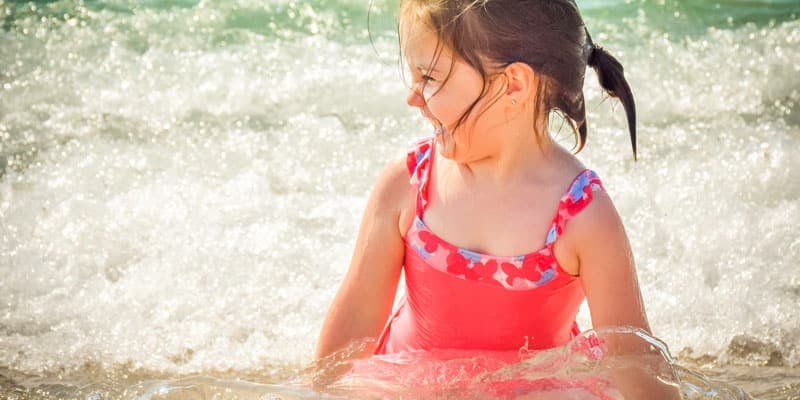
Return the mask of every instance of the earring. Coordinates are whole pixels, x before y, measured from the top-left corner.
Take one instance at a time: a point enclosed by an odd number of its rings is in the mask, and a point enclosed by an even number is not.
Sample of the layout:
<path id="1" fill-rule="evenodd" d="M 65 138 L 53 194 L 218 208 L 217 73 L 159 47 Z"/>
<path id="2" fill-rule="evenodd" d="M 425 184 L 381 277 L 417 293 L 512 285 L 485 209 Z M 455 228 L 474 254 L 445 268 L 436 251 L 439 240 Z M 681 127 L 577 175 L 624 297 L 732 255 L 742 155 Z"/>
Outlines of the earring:
<path id="1" fill-rule="evenodd" d="M 517 102 L 516 99 L 511 99 L 511 103 L 512 107 L 514 104 L 515 106 Z"/>

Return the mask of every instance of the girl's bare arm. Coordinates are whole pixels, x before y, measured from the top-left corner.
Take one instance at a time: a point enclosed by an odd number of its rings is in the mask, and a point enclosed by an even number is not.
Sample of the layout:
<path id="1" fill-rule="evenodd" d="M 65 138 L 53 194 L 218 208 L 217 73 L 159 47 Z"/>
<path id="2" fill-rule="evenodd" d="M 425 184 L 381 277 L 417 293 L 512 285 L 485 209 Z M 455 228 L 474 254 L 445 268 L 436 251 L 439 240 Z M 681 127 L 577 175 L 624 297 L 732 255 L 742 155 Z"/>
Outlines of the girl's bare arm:
<path id="1" fill-rule="evenodd" d="M 629 242 L 620 218 L 609 196 L 603 191 L 595 191 L 591 203 L 570 222 L 571 226 L 566 229 L 573 231 L 570 243 L 578 257 L 579 274 L 590 309 L 593 328 L 599 328 L 609 326 L 634 326 L 651 333 L 647 319 L 635 269 L 634 261 Z"/>
<path id="2" fill-rule="evenodd" d="M 400 222 L 406 217 L 403 205 L 413 201 L 413 188 L 409 183 L 409 176 L 404 161 L 398 160 L 387 165 L 381 173 L 370 197 L 362 220 L 350 267 L 329 309 L 323 324 L 315 356 L 321 358 L 343 348 L 354 339 L 379 336 L 391 310 L 403 262 L 404 246 L 401 231 Z M 371 345 L 367 350 L 371 353 L 373 349 Z"/>
<path id="3" fill-rule="evenodd" d="M 623 326 L 639 328 L 652 335 L 645 311 L 629 242 L 620 218 L 611 200 L 604 191 L 594 192 L 593 201 L 572 222 L 573 235 L 570 242 L 575 250 L 579 261 L 579 274 L 590 310 L 593 328 Z M 649 342 L 634 334 L 620 334 L 603 335 L 608 350 L 606 363 L 613 383 L 626 398 L 679 399 L 678 389 L 671 384 L 675 377 L 671 376 L 671 368 L 656 347 L 650 346 Z M 667 380 L 660 380 L 659 375 Z"/>

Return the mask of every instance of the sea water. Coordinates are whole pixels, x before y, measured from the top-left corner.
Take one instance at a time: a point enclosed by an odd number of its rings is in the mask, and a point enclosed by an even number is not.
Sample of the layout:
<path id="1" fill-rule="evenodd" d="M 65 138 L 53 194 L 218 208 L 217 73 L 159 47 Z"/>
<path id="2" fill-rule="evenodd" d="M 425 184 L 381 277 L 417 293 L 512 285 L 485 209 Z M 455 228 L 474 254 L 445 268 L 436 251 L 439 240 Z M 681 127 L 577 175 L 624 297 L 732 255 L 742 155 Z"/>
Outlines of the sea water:
<path id="1" fill-rule="evenodd" d="M 0 0 L 0 383 L 0 398 L 154 398 L 173 394 L 179 398 L 225 398 L 223 394 L 296 397 L 316 395 L 309 387 L 295 384 L 311 360 L 323 316 L 347 268 L 366 198 L 382 165 L 402 154 L 408 141 L 432 134 L 426 121 L 404 103 L 407 90 L 399 71 L 395 29 L 396 2 L 245 0 L 106 1 L 74 0 L 21 2 Z M 800 233 L 800 1 L 588 0 L 578 2 L 595 41 L 621 60 L 638 102 L 639 162 L 633 162 L 622 107 L 601 92 L 593 72 L 587 74 L 588 143 L 579 158 L 598 172 L 621 215 L 633 248 L 641 288 L 653 333 L 668 346 L 677 364 L 769 399 L 800 398 Z M 573 144 L 569 130 L 555 125 L 553 135 L 567 147 Z M 586 329 L 592 325 L 585 305 L 577 322 Z"/>

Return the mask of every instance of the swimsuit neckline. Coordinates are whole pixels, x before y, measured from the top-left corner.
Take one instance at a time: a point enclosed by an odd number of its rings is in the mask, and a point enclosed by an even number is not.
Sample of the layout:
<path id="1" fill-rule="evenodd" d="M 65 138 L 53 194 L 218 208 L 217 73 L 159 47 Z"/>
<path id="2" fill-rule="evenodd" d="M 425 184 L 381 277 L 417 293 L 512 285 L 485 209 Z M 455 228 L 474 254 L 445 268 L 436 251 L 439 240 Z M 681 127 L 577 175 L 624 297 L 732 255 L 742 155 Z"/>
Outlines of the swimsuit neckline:
<path id="1" fill-rule="evenodd" d="M 443 238 L 428 227 L 423 218 L 425 210 L 417 210 L 416 213 L 414 223 L 418 224 L 418 228 L 430 233 L 433 236 L 441 243 L 450 248 L 455 249 L 484 258 L 507 261 L 513 260 L 517 261 L 529 257 L 537 255 L 551 255 L 555 240 L 548 242 L 549 235 L 546 236 L 545 243 L 539 249 L 523 254 L 510 256 L 508 255 L 498 255 L 472 250 L 464 247 L 458 246 Z M 557 223 L 562 206 L 570 195 L 573 187 L 584 174 L 592 173 L 592 169 L 584 168 L 571 180 L 563 194 L 559 199 L 557 208 L 554 215 L 546 229 L 551 230 Z M 428 167 L 432 169 L 433 162 Z M 412 226 L 409 230 L 414 229 Z M 431 153 L 431 157 L 435 156 Z"/>
<path id="2" fill-rule="evenodd" d="M 573 178 L 559 199 L 554 215 L 547 229 L 544 245 L 534 251 L 519 255 L 494 255 L 457 246 L 441 237 L 430 229 L 423 220 L 425 210 L 428 203 L 428 192 L 434 155 L 433 141 L 431 137 L 416 142 L 407 155 L 407 165 L 411 176 L 410 183 L 417 186 L 417 191 L 414 221 L 403 236 L 407 248 L 418 255 L 432 268 L 459 278 L 497 285 L 513 290 L 526 290 L 542 286 L 562 276 L 569 281 L 577 277 L 564 270 L 554 255 L 554 244 L 561 235 L 568 221 L 582 210 L 591 200 L 593 190 L 603 190 L 602 184 L 594 171 L 585 167 Z"/>

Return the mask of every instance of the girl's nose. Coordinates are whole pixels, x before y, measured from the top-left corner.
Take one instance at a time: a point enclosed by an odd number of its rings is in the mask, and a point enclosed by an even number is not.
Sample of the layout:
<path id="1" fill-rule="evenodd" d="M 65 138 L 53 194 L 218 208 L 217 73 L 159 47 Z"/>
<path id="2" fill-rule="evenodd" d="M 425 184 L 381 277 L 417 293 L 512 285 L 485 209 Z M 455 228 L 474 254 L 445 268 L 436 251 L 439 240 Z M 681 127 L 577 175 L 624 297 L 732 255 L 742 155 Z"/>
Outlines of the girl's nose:
<path id="1" fill-rule="evenodd" d="M 410 90 L 410 92 L 407 98 L 407 105 L 414 107 L 418 107 L 420 108 L 425 106 L 426 104 L 425 100 L 421 93 L 421 88 L 417 85 L 413 85 Z"/>

